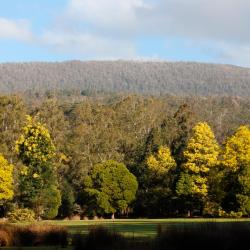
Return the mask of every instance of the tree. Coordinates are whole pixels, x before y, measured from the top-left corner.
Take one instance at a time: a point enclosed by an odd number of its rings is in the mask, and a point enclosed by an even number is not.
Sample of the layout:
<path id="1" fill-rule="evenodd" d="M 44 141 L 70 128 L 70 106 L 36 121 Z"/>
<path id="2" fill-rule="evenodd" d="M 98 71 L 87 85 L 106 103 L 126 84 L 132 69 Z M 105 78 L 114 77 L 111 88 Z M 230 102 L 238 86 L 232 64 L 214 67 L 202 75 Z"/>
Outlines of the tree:
<path id="1" fill-rule="evenodd" d="M 186 104 L 182 104 L 174 115 L 174 119 L 176 124 L 176 128 L 175 137 L 171 143 L 171 150 L 177 164 L 179 166 L 183 163 L 184 159 L 183 153 L 186 147 L 188 139 L 190 135 L 192 128 L 194 124 L 194 114 L 191 110 L 191 108 Z"/>
<path id="2" fill-rule="evenodd" d="M 23 164 L 24 165 L 20 168 L 19 177 L 19 198 L 23 206 L 32 208 L 36 212 L 37 216 L 42 216 L 46 218 L 52 218 L 51 214 L 55 215 L 58 213 L 52 210 L 56 209 L 57 211 L 61 201 L 60 200 L 57 181 L 53 160 L 55 156 L 55 147 L 52 141 L 48 130 L 40 123 L 35 121 L 32 117 L 28 116 L 26 125 L 23 129 L 23 133 L 16 143 L 16 151 Z"/>
<path id="3" fill-rule="evenodd" d="M 44 189 L 42 194 L 41 195 L 41 202 L 44 210 L 42 216 L 47 219 L 51 219 L 55 218 L 58 214 L 58 211 L 61 204 L 61 195 L 57 185 L 49 185 L 48 188 Z"/>
<path id="4" fill-rule="evenodd" d="M 138 186 L 135 175 L 131 174 L 124 164 L 111 160 L 95 165 L 86 178 L 84 183 L 85 187 L 84 190 L 88 197 L 89 203 L 89 208 L 98 214 L 113 214 L 117 212 L 122 213 L 135 198 L 136 193 Z"/>
<path id="5" fill-rule="evenodd" d="M 228 138 L 224 147 L 222 163 L 226 167 L 225 181 L 225 193 L 226 193 L 223 204 L 223 208 L 228 212 L 231 210 L 237 212 L 241 212 L 246 215 L 250 213 L 250 130 L 248 126 L 240 126 L 235 133 L 235 134 Z"/>
<path id="6" fill-rule="evenodd" d="M 141 192 L 139 197 L 142 201 L 141 207 L 147 215 L 154 216 L 165 216 L 170 214 L 171 212 L 173 192 L 174 174 L 176 163 L 174 159 L 171 155 L 170 149 L 165 146 L 160 146 L 157 152 L 149 156 L 146 161 L 147 165 L 146 172 L 147 176 L 147 180 L 146 189 Z"/>
<path id="7" fill-rule="evenodd" d="M 31 116 L 27 116 L 27 124 L 23 129 L 23 133 L 17 141 L 16 144 L 16 150 L 20 159 L 22 160 L 23 164 L 28 165 L 32 165 L 38 167 L 43 164 L 51 160 L 55 155 L 55 147 L 51 139 L 49 132 L 45 127 L 45 126 L 40 123 L 35 121 Z"/>
<path id="8" fill-rule="evenodd" d="M 187 147 L 184 152 L 185 161 L 182 167 L 182 172 L 176 186 L 176 191 L 179 196 L 189 197 L 189 199 L 203 199 L 207 196 L 208 192 L 208 183 L 207 179 L 210 169 L 217 165 L 218 163 L 219 147 L 217 143 L 214 135 L 211 129 L 207 123 L 198 123 L 193 129 L 191 137 L 188 142 Z"/>
<path id="9" fill-rule="evenodd" d="M 41 123 L 46 123 L 46 126 L 49 131 L 54 143 L 57 145 L 56 150 L 60 152 L 60 151 L 64 150 L 67 133 L 69 124 L 68 123 L 65 119 L 65 117 L 62 108 L 60 107 L 56 98 L 50 98 L 43 101 L 41 105 L 36 108 L 35 112 L 37 117 Z"/>
<path id="10" fill-rule="evenodd" d="M 14 194 L 13 189 L 13 165 L 11 164 L 0 154 L 0 203 L 2 204 L 6 202 L 7 201 L 12 199 Z"/>
<path id="11" fill-rule="evenodd" d="M 176 165 L 175 161 L 171 155 L 170 149 L 168 147 L 160 146 L 159 150 L 158 150 L 157 154 L 150 155 L 147 160 L 148 169 L 152 177 L 153 174 L 153 178 L 160 179 L 158 178 L 163 178 L 166 173 L 168 173 L 170 169 L 176 166 Z"/>
<path id="12" fill-rule="evenodd" d="M 26 110 L 22 101 L 20 97 L 14 96 L 0 96 L 0 144 L 1 152 L 6 159 L 11 163 L 16 162 L 15 147 L 15 142 L 18 138 L 25 121 L 24 115 Z"/>
<path id="13" fill-rule="evenodd" d="M 68 217 L 72 215 L 73 214 L 73 210 L 75 199 L 73 190 L 72 186 L 68 183 L 68 181 L 64 179 L 61 184 L 62 198 L 61 196 L 62 201 L 61 202 L 61 206 L 60 206 L 58 215 L 61 217 Z"/>

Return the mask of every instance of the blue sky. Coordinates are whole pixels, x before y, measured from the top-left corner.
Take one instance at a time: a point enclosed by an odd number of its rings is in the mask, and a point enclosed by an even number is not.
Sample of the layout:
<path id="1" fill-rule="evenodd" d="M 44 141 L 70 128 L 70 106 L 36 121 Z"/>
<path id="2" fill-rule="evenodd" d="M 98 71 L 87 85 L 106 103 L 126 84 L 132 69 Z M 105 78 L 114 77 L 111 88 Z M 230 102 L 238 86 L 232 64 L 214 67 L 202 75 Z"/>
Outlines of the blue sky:
<path id="1" fill-rule="evenodd" d="M 196 61 L 231 64 L 250 67 L 250 34 L 249 29 L 250 17 L 249 13 L 250 7 L 250 0 L 10 0 L 1 2 L 0 15 L 0 62 L 45 61 L 82 60 L 109 60 L 114 59 L 155 60 L 182 61 Z"/>

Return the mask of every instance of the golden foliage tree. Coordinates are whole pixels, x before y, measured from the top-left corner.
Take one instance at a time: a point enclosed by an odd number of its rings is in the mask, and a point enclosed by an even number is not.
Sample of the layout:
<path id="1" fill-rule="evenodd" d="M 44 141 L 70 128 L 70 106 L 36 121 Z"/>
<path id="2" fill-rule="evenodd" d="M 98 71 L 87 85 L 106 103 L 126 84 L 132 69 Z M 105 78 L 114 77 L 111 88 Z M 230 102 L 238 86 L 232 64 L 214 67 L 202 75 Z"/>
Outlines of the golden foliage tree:
<path id="1" fill-rule="evenodd" d="M 0 202 L 3 203 L 8 200 L 11 200 L 13 197 L 14 192 L 13 191 L 13 165 L 11 165 L 0 153 Z"/>
<path id="2" fill-rule="evenodd" d="M 226 169 L 226 182 L 225 189 L 226 195 L 224 204 L 224 208 L 228 211 L 233 210 L 231 211 L 241 212 L 244 214 L 250 214 L 250 130 L 248 126 L 240 126 L 235 133 L 235 134 L 228 138 L 225 144 L 224 150 L 222 156 L 222 163 Z"/>
<path id="3" fill-rule="evenodd" d="M 27 125 L 23 128 L 23 132 L 16 144 L 16 150 L 20 159 L 21 159 L 24 166 L 20 169 L 19 180 L 19 188 L 20 196 L 19 198 L 23 206 L 31 208 L 36 212 L 37 216 L 42 216 L 50 219 L 56 216 L 58 211 L 58 208 L 61 202 L 61 197 L 59 192 L 54 163 L 53 161 L 55 156 L 55 147 L 53 143 L 48 130 L 45 126 L 29 116 L 27 116 Z M 47 204 L 49 200 L 51 204 Z"/>
<path id="4" fill-rule="evenodd" d="M 153 155 L 150 155 L 147 160 L 148 169 L 153 173 L 156 175 L 157 175 L 161 176 L 165 174 L 172 168 L 176 166 L 175 160 L 174 159 L 171 155 L 170 149 L 169 148 L 164 146 L 160 146 L 159 150 L 158 150 L 157 154 Z"/>
<path id="5" fill-rule="evenodd" d="M 27 116 L 27 124 L 23 129 L 23 133 L 17 141 L 16 144 L 16 150 L 20 158 L 25 165 L 40 165 L 49 161 L 55 156 L 55 147 L 52 142 L 49 131 L 40 123 L 35 121 L 31 116 Z"/>
<path id="6" fill-rule="evenodd" d="M 208 192 L 207 175 L 210 169 L 218 163 L 219 147 L 216 140 L 213 132 L 209 125 L 204 122 L 199 123 L 193 128 L 192 135 L 188 142 L 187 147 L 184 152 L 185 162 L 183 166 L 184 173 L 177 185 L 177 191 L 182 195 L 182 190 L 185 190 L 185 193 L 188 192 L 192 195 L 197 195 L 206 196 Z M 185 183 L 188 183 L 188 189 L 185 188 Z"/>
<path id="7" fill-rule="evenodd" d="M 232 170 L 232 171 L 236 171 L 240 169 L 240 167 L 244 165 L 248 165 L 250 168 L 250 129 L 246 126 L 240 126 L 237 130 L 234 135 L 229 138 L 226 142 L 223 154 L 223 165 Z"/>

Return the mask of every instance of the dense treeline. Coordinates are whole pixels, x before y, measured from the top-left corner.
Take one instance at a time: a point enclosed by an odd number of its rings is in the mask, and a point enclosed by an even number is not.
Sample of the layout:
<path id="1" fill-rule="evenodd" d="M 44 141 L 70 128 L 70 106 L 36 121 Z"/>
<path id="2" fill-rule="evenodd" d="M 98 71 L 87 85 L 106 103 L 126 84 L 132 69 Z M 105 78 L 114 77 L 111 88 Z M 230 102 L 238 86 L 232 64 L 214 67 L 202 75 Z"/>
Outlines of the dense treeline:
<path id="1" fill-rule="evenodd" d="M 250 69 L 226 65 L 178 62 L 174 63 L 168 62 L 151 62 L 129 61 L 114 61 L 98 62 L 92 61 L 88 62 L 74 61 L 59 63 L 32 63 L 0 64 L 0 91 L 4 93 L 10 93 L 14 94 L 19 93 L 43 95 L 48 91 L 63 95 L 67 94 L 90 95 L 94 93 L 105 92 L 120 92 L 144 94 L 170 94 L 182 96 L 192 95 L 207 96 L 216 95 L 225 96 L 250 96 Z"/>
<path id="2" fill-rule="evenodd" d="M 3 180 L 1 186 L 2 215 L 8 213 L 11 218 L 21 217 L 21 213 L 30 213 L 26 208 L 32 209 L 36 216 L 44 218 L 65 217 L 77 214 L 84 216 L 109 216 L 114 213 L 118 216 L 132 215 L 153 217 L 168 216 L 183 216 L 190 214 L 217 216 L 233 216 L 248 215 L 250 210 L 248 198 L 250 186 L 248 179 L 250 160 L 250 134 L 247 126 L 250 122 L 250 103 L 249 99 L 226 97 L 222 98 L 185 98 L 166 96 L 158 98 L 133 95 L 120 96 L 107 97 L 63 100 L 54 97 L 25 100 L 16 96 L 0 96 L 0 153 L 5 157 L 0 159 L 1 171 L 8 171 L 9 179 Z M 11 175 L 15 179 L 12 187 Z"/>

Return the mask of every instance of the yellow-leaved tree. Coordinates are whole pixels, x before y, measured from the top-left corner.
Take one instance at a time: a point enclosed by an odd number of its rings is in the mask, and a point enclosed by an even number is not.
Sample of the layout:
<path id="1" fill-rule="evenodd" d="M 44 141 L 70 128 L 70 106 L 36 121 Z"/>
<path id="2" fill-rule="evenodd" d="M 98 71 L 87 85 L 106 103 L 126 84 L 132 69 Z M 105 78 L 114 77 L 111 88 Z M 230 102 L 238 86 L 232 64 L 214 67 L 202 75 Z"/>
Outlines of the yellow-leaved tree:
<path id="1" fill-rule="evenodd" d="M 237 130 L 234 135 L 227 139 L 224 149 L 223 154 L 223 165 L 235 172 L 239 170 L 241 167 L 246 165 L 250 167 L 250 130 L 248 126 L 240 126 Z"/>
<path id="2" fill-rule="evenodd" d="M 194 127 L 192 131 L 192 135 L 188 142 L 187 146 L 184 152 L 185 163 L 182 166 L 182 171 L 179 179 L 176 186 L 176 191 L 178 195 L 186 197 L 190 200 L 194 201 L 193 199 L 201 201 L 199 206 L 201 206 L 203 199 L 207 196 L 208 192 L 208 180 L 207 180 L 210 169 L 218 164 L 219 147 L 212 130 L 208 124 L 204 122 L 200 122 Z"/>
<path id="3" fill-rule="evenodd" d="M 153 155 L 150 155 L 147 160 L 148 170 L 149 168 L 150 172 L 157 176 L 161 176 L 165 174 L 172 168 L 176 166 L 175 160 L 174 159 L 171 155 L 170 149 L 169 148 L 164 146 L 160 146 L 159 150 L 158 150 L 157 154 Z"/>
<path id="4" fill-rule="evenodd" d="M 7 201 L 12 199 L 14 194 L 13 189 L 13 165 L 11 164 L 0 154 L 0 204 L 2 204 L 6 202 Z"/>
<path id="5" fill-rule="evenodd" d="M 169 211 L 171 200 L 172 195 L 173 197 L 173 192 L 172 192 L 174 184 L 174 172 L 176 165 L 175 161 L 171 154 L 170 149 L 166 146 L 160 146 L 158 150 L 155 154 L 150 155 L 146 160 L 147 166 L 146 164 L 147 170 L 147 178 L 145 178 L 146 186 L 147 187 L 143 196 L 143 208 L 146 213 L 151 215 L 160 214 L 165 215 L 165 211 Z M 149 211 L 145 210 L 149 209 Z"/>
<path id="6" fill-rule="evenodd" d="M 248 126 L 240 126 L 232 136 L 227 139 L 225 145 L 222 156 L 222 163 L 226 169 L 225 180 L 225 196 L 223 204 L 223 208 L 228 212 L 232 211 L 236 212 L 240 212 L 246 215 L 250 213 L 250 130 Z"/>
<path id="7" fill-rule="evenodd" d="M 55 147 L 53 143 L 49 132 L 47 128 L 42 124 L 38 122 L 30 116 L 26 116 L 26 125 L 23 129 L 23 133 L 17 141 L 16 144 L 16 150 L 18 154 L 24 165 L 28 165 L 39 166 L 49 161 L 54 158 L 55 154 Z"/>
<path id="8" fill-rule="evenodd" d="M 61 196 L 58 187 L 55 165 L 54 166 L 55 151 L 55 147 L 53 143 L 49 132 L 45 125 L 38 122 L 33 117 L 27 116 L 26 126 L 23 128 L 23 132 L 16 144 L 16 149 L 19 158 L 22 162 L 24 166 L 20 169 L 19 178 L 19 200 L 23 207 L 32 208 L 38 217 L 42 216 L 43 218 L 50 219 L 56 217 L 61 201 Z"/>

